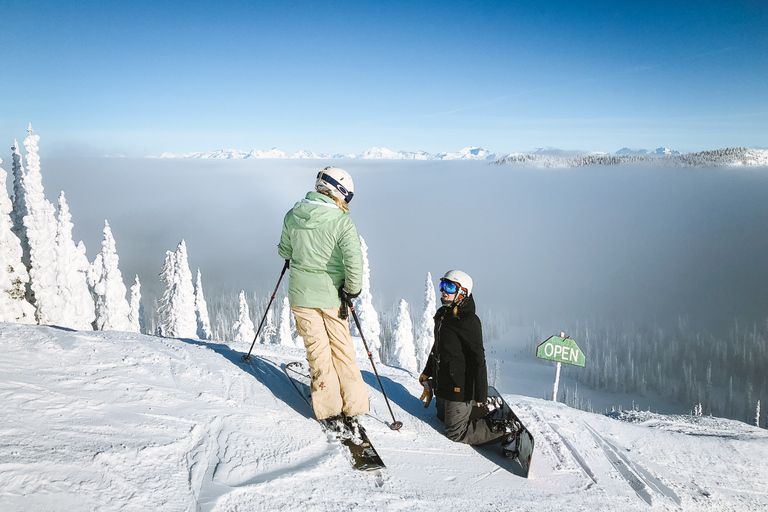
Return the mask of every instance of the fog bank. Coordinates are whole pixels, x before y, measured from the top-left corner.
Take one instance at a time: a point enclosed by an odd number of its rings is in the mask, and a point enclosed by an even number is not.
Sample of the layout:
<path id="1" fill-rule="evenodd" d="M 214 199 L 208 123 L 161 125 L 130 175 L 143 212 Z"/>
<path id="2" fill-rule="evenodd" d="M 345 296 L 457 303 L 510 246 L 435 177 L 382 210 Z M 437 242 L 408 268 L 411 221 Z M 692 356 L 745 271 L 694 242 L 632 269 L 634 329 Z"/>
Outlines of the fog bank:
<path id="1" fill-rule="evenodd" d="M 682 315 L 706 328 L 727 329 L 734 319 L 762 321 L 768 311 L 768 200 L 768 172 L 767 168 L 659 169 L 650 164 L 570 169 L 541 169 L 474 162 L 350 161 L 332 161 L 352 173 L 356 188 L 351 214 L 370 249 L 372 291 L 378 302 L 385 307 L 403 297 L 419 312 L 425 274 L 429 270 L 436 279 L 451 267 L 464 270 L 474 277 L 477 307 L 490 309 L 522 326 L 535 321 L 552 326 L 586 318 L 668 322 Z M 99 250 L 104 218 L 110 221 L 127 284 L 135 273 L 139 273 L 147 300 L 158 296 L 163 291 L 157 278 L 167 251 L 185 238 L 192 266 L 201 268 L 207 294 L 241 290 L 270 294 L 283 264 L 276 251 L 284 213 L 313 186 L 315 173 L 327 163 L 315 160 L 262 160 L 230 161 L 130 159 L 42 159 L 42 171 L 46 195 L 53 203 L 59 191 L 65 189 L 75 225 L 74 236 L 84 241 L 91 261 Z"/>

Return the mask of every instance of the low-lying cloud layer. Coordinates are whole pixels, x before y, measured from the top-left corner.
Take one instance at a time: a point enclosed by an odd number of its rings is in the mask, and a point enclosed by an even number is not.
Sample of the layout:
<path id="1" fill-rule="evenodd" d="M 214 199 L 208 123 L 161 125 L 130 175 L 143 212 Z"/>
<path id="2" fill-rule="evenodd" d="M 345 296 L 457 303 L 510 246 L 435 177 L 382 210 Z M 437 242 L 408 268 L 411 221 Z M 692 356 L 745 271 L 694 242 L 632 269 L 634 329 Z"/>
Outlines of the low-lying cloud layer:
<path id="1" fill-rule="evenodd" d="M 372 293 L 384 307 L 403 297 L 420 312 L 424 277 L 429 270 L 436 279 L 450 268 L 460 268 L 474 277 L 477 305 L 524 323 L 562 324 L 575 319 L 596 318 L 669 321 L 681 315 L 705 326 L 725 329 L 737 318 L 761 322 L 768 311 L 768 231 L 768 169 L 761 167 L 745 169 L 661 169 L 645 164 L 616 167 L 547 170 L 464 161 L 349 161 L 343 166 L 355 177 L 356 191 L 351 213 L 370 250 Z M 192 266 L 201 268 L 207 293 L 223 290 L 270 293 L 283 263 L 275 253 L 284 214 L 314 183 L 315 173 L 326 164 L 315 160 L 261 160 L 239 161 L 116 159 L 51 159 L 41 162 L 47 196 L 52 199 L 64 188 L 74 217 L 75 235 L 85 241 L 90 259 L 98 252 L 104 218 L 112 225 L 126 282 L 139 272 L 148 300 L 163 292 L 157 278 L 167 250 L 171 250 L 185 237 Z"/>

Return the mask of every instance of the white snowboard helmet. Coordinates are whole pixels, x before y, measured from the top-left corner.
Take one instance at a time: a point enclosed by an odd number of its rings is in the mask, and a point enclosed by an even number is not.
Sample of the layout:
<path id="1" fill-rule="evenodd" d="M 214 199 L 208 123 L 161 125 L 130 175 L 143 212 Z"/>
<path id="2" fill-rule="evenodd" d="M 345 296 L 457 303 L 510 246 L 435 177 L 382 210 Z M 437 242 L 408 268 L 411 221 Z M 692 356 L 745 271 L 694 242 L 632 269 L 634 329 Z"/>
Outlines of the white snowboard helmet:
<path id="1" fill-rule="evenodd" d="M 471 295 L 473 286 L 473 281 L 471 277 L 466 273 L 462 271 L 458 270 L 449 270 L 441 279 L 441 281 L 448 281 L 459 284 L 461 288 L 466 290 L 466 293 L 460 293 L 465 297 Z"/>
<path id="2" fill-rule="evenodd" d="M 351 177 L 348 172 L 340 168 L 332 166 L 328 166 L 318 173 L 315 186 L 317 190 L 327 190 L 335 197 L 349 204 L 354 194 L 354 185 Z"/>

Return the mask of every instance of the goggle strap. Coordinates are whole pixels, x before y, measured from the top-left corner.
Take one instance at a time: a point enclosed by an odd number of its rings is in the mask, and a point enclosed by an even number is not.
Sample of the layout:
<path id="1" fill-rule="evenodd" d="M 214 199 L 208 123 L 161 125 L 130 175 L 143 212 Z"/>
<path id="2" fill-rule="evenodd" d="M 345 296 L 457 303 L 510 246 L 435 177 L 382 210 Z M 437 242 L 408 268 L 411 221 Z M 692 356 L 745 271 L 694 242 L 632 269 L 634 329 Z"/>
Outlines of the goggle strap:
<path id="1" fill-rule="evenodd" d="M 318 177 L 336 188 L 344 197 L 346 202 L 349 203 L 352 199 L 354 193 L 348 191 L 345 187 L 332 177 L 322 171 L 321 170 Z"/>

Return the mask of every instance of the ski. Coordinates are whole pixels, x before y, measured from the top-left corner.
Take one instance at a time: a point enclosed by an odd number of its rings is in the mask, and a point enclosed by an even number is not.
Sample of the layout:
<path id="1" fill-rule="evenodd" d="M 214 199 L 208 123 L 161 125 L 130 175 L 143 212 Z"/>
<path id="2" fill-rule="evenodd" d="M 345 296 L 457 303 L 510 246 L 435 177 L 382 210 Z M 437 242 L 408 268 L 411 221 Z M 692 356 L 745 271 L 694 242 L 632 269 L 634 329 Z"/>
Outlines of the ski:
<path id="1" fill-rule="evenodd" d="M 353 468 L 362 471 L 377 471 L 386 467 L 370 441 L 362 425 L 358 425 L 354 432 L 347 430 L 340 432 L 329 430 L 323 421 L 318 421 L 330 438 L 339 442 L 343 448 Z M 296 361 L 282 365 L 283 370 L 295 389 L 311 409 L 311 394 L 309 370 L 305 362 Z"/>
<path id="2" fill-rule="evenodd" d="M 494 409 L 489 412 L 490 416 L 493 420 L 510 422 L 514 425 L 519 426 L 519 433 L 517 439 L 516 446 L 517 454 L 512 458 L 520 465 L 520 476 L 527 478 L 530 469 L 534 447 L 534 438 L 500 394 L 493 386 L 488 386 L 488 403 L 497 405 Z"/>

